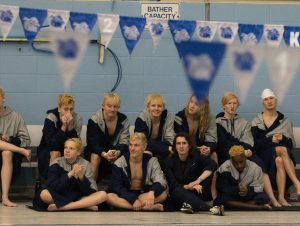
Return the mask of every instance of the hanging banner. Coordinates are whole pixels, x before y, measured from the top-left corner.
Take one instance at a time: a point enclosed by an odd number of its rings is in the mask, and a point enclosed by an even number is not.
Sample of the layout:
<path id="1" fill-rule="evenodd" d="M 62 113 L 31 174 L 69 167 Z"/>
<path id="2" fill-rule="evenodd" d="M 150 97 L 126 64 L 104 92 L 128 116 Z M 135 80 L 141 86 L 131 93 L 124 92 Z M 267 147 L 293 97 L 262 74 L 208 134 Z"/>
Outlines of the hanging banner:
<path id="1" fill-rule="evenodd" d="M 30 42 L 32 42 L 35 38 L 40 29 L 44 22 L 47 16 L 47 10 L 36 9 L 24 8 L 20 8 L 19 14 L 20 20 L 21 20 L 25 36 L 29 41 Z"/>
<path id="2" fill-rule="evenodd" d="M 299 47 L 299 41 L 300 27 L 284 26 L 284 33 L 283 37 L 286 44 L 287 45 L 291 47 Z"/>
<path id="3" fill-rule="evenodd" d="M 197 21 L 196 34 L 199 40 L 202 41 L 210 42 L 212 41 L 214 37 L 218 27 L 218 23 L 217 22 L 209 21 Z"/>
<path id="4" fill-rule="evenodd" d="M 283 100 L 288 90 L 298 68 L 300 55 L 299 50 L 295 49 L 287 48 L 284 49 L 280 48 L 266 48 L 266 59 L 269 72 L 270 79 L 274 88 L 276 95 L 277 95 L 278 103 L 282 103 Z"/>
<path id="5" fill-rule="evenodd" d="M 240 40 L 242 44 L 251 45 L 257 45 L 260 41 L 262 37 L 263 33 L 263 25 L 244 24 L 239 24 L 239 27 L 238 32 Z"/>
<path id="6" fill-rule="evenodd" d="M 145 18 L 141 18 L 129 17 L 120 16 L 120 20 L 119 25 L 120 23 L 121 32 L 125 41 L 125 43 L 129 52 L 130 56 L 134 48 L 138 42 L 144 30 L 146 22 L 146 20 Z"/>
<path id="7" fill-rule="evenodd" d="M 119 24 L 119 15 L 109 14 L 98 14 L 98 25 L 101 35 L 101 39 L 102 43 L 106 46 L 104 47 L 107 48 Z"/>
<path id="8" fill-rule="evenodd" d="M 48 21 L 49 25 L 52 30 L 57 30 L 61 31 L 64 30 L 69 19 L 70 13 L 69 11 L 65 11 L 59 10 L 48 9 Z"/>
<path id="9" fill-rule="evenodd" d="M 92 30 L 95 24 L 97 19 L 97 15 L 95 14 L 84 13 L 70 12 L 70 18 L 69 18 L 71 26 L 73 30 L 79 33 L 85 34 L 89 34 Z"/>
<path id="10" fill-rule="evenodd" d="M 228 46 L 228 57 L 231 58 L 230 64 L 234 77 L 235 83 L 239 91 L 240 99 L 242 103 L 245 101 L 246 97 L 256 75 L 263 58 L 263 54 L 264 52 L 262 48 L 255 47 L 251 46 L 231 45 L 233 46 Z"/>
<path id="11" fill-rule="evenodd" d="M 4 42 L 7 37 L 10 31 L 16 20 L 19 13 L 19 8 L 18 6 L 0 5 L 0 28 L 3 38 Z"/>
<path id="12" fill-rule="evenodd" d="M 147 18 L 147 26 L 151 35 L 153 42 L 154 49 L 156 49 L 165 31 L 168 27 L 168 23 L 167 20 L 157 19 L 155 19 Z"/>
<path id="13" fill-rule="evenodd" d="M 187 75 L 192 91 L 196 96 L 198 101 L 201 102 L 204 98 L 208 96 L 209 89 L 215 77 L 226 50 L 226 45 L 219 43 L 207 43 L 191 41 L 186 42 L 178 43 L 178 50 L 182 57 L 186 75 Z"/>
<path id="14" fill-rule="evenodd" d="M 219 22 L 218 33 L 220 42 L 224 43 L 229 44 L 233 43 L 237 34 L 238 28 L 238 23 L 237 23 Z"/>
<path id="15" fill-rule="evenodd" d="M 172 37 L 179 54 L 180 58 L 181 58 L 180 52 L 177 45 L 182 42 L 185 42 L 190 40 L 194 32 L 196 25 L 196 21 L 187 21 L 179 20 L 181 21 L 173 20 L 169 20 L 168 23 Z"/>
<path id="16" fill-rule="evenodd" d="M 54 31 L 50 33 L 51 47 L 58 65 L 59 70 L 63 81 L 64 91 L 68 91 L 73 80 L 78 67 L 81 61 L 88 46 L 89 40 L 88 35 L 71 32 L 58 31 Z"/>
<path id="17" fill-rule="evenodd" d="M 284 26 L 282 25 L 277 25 L 265 24 L 264 27 L 264 36 L 268 45 L 271 46 L 278 47 L 280 44 L 283 37 L 284 30 Z"/>

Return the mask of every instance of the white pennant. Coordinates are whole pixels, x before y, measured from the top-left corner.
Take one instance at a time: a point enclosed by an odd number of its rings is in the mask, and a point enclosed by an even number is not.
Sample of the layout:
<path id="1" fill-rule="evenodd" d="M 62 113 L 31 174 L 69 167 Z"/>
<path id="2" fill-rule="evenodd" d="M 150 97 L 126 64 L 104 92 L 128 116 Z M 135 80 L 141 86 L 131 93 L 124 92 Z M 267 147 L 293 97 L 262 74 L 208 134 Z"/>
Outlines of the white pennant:
<path id="1" fill-rule="evenodd" d="M 57 10 L 48 9 L 48 22 L 51 29 L 56 30 L 60 30 L 60 31 L 64 30 L 69 19 L 70 13 L 69 11 Z"/>
<path id="2" fill-rule="evenodd" d="M 168 23 L 167 20 L 154 18 L 146 18 L 147 22 L 146 24 L 146 28 L 148 28 L 151 35 L 153 41 L 153 45 L 155 49 L 158 45 L 161 39 L 161 38 L 168 27 Z"/>
<path id="3" fill-rule="evenodd" d="M 217 30 L 218 26 L 218 22 L 208 21 L 196 21 L 197 23 L 196 27 L 196 31 L 195 31 L 197 36 L 200 41 L 204 41 L 211 42 L 213 39 Z"/>
<path id="4" fill-rule="evenodd" d="M 281 103 L 285 96 L 294 77 L 298 67 L 300 54 L 299 50 L 291 48 L 267 48 L 266 52 L 266 56 L 267 64 L 269 72 L 270 79 L 271 81 L 278 99 L 278 102 Z"/>
<path id="5" fill-rule="evenodd" d="M 238 23 L 220 22 L 219 25 L 217 32 L 219 36 L 220 42 L 229 44 L 233 43 L 237 34 L 238 28 Z"/>
<path id="6" fill-rule="evenodd" d="M 278 47 L 280 44 L 283 37 L 284 29 L 284 25 L 279 25 L 265 24 L 264 27 L 264 36 L 268 45 Z"/>
<path id="7" fill-rule="evenodd" d="M 54 31 L 50 33 L 50 37 L 52 49 L 54 53 L 55 58 L 58 64 L 59 70 L 62 77 L 64 88 L 66 91 L 69 89 L 75 75 L 77 69 L 81 61 L 88 46 L 89 40 L 89 36 L 85 34 L 81 34 L 73 32 Z"/>
<path id="8" fill-rule="evenodd" d="M 233 46 L 228 46 L 228 56 L 232 59 L 230 62 L 232 71 L 234 76 L 234 80 L 239 92 L 241 102 L 244 102 L 248 93 L 250 87 L 255 77 L 263 58 L 263 51 L 261 47 L 235 45 Z"/>
<path id="9" fill-rule="evenodd" d="M 109 14 L 98 14 L 98 26 L 101 33 L 101 40 L 105 46 L 105 48 L 107 48 L 119 24 L 119 15 Z"/>
<path id="10" fill-rule="evenodd" d="M 19 12 L 19 8 L 18 6 L 0 5 L 0 29 L 2 33 L 2 34 L 4 41 L 7 37 L 18 16 Z"/>

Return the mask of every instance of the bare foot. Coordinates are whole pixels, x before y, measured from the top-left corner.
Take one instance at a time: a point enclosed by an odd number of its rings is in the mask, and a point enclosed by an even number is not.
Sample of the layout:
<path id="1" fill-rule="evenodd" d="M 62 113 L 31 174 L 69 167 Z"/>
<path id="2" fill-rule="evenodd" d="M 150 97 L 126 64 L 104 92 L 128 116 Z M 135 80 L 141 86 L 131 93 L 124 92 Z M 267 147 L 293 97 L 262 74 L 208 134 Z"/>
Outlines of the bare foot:
<path id="1" fill-rule="evenodd" d="M 85 208 L 85 209 L 93 211 L 98 211 L 98 206 L 94 205 L 96 206 L 92 206 Z"/>
<path id="2" fill-rule="evenodd" d="M 274 200 L 271 200 L 271 203 L 273 207 L 282 207 L 282 206 L 276 199 L 272 199 Z"/>
<path id="3" fill-rule="evenodd" d="M 4 206 L 11 207 L 17 207 L 17 204 L 12 202 L 7 198 L 2 198 L 2 203 Z"/>
<path id="4" fill-rule="evenodd" d="M 278 201 L 282 206 L 290 206 L 292 205 L 288 203 L 285 199 L 286 198 L 279 198 Z"/>
<path id="5" fill-rule="evenodd" d="M 32 156 L 31 150 L 23 148 L 21 148 L 21 152 L 20 153 L 25 156 L 28 161 L 32 160 L 31 159 L 31 155 Z"/>
<path id="6" fill-rule="evenodd" d="M 54 204 L 50 204 L 47 209 L 49 211 L 58 211 L 58 209 L 56 205 Z"/>
<path id="7" fill-rule="evenodd" d="M 164 208 L 162 204 L 158 203 L 156 204 L 151 205 L 153 206 L 147 207 L 142 207 L 142 210 L 147 211 L 158 211 L 163 212 L 164 210 Z"/>
<path id="8" fill-rule="evenodd" d="M 263 204 L 263 210 L 272 210 L 272 208 L 269 204 L 265 204 L 264 206 Z"/>

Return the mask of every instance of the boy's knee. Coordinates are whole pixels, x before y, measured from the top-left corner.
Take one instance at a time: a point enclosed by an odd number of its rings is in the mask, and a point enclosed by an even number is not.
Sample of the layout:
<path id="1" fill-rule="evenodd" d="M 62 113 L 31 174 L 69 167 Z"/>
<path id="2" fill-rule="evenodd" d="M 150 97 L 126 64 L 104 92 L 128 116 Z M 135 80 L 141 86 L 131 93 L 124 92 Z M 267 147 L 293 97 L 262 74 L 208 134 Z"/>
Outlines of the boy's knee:
<path id="1" fill-rule="evenodd" d="M 280 157 L 276 157 L 275 160 L 276 166 L 279 167 L 283 167 L 283 159 Z"/>
<path id="2" fill-rule="evenodd" d="M 90 159 L 91 162 L 95 163 L 99 163 L 100 161 L 100 156 L 97 154 L 92 153 Z"/>

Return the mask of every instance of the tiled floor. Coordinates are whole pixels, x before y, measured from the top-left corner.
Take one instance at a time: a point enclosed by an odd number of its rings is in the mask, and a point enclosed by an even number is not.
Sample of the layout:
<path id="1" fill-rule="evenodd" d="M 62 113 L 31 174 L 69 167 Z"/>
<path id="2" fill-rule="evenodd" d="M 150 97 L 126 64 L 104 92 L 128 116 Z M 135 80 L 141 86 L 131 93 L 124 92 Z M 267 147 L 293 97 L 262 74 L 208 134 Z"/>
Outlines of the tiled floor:
<path id="1" fill-rule="evenodd" d="M 244 225 L 300 225 L 300 215 L 299 211 L 273 211 L 261 212 L 227 211 L 225 216 L 221 217 L 217 216 L 213 216 L 205 212 L 201 212 L 193 214 L 185 214 L 178 212 L 167 212 L 163 213 L 149 212 L 86 212 L 88 211 L 60 212 L 53 213 L 45 212 L 37 212 L 25 207 L 31 204 L 28 202 L 21 202 L 17 208 L 11 208 L 0 206 L 0 225 L 65 225 L 69 224 L 76 225 L 95 225 L 99 224 L 114 225 Z"/>

